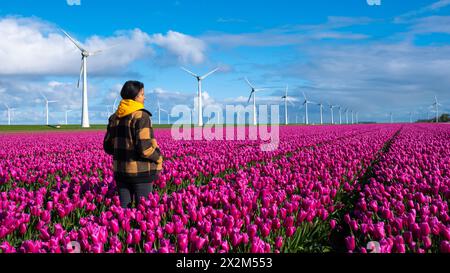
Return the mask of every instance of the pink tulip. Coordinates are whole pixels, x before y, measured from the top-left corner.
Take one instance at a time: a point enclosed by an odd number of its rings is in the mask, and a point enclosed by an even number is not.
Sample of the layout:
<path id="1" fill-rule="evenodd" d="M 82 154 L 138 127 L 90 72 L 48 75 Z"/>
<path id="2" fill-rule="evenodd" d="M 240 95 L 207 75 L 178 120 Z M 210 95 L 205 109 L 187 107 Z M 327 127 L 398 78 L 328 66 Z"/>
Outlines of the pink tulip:
<path id="1" fill-rule="evenodd" d="M 345 243 L 348 251 L 350 252 L 354 251 L 355 247 L 355 238 L 352 236 L 350 236 L 345 238 Z"/>

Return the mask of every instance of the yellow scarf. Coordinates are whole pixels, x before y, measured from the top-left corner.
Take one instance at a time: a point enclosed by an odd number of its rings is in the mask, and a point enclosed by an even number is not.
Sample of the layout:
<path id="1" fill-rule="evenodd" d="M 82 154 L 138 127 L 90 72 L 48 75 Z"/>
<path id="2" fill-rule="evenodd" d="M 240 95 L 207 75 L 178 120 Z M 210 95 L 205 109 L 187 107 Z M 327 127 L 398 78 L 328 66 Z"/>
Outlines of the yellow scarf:
<path id="1" fill-rule="evenodd" d="M 136 111 L 140 110 L 144 108 L 144 106 L 143 104 L 133 100 L 129 99 L 123 99 L 125 100 L 121 100 L 121 101 L 116 112 L 116 115 L 120 118 L 127 116 Z"/>

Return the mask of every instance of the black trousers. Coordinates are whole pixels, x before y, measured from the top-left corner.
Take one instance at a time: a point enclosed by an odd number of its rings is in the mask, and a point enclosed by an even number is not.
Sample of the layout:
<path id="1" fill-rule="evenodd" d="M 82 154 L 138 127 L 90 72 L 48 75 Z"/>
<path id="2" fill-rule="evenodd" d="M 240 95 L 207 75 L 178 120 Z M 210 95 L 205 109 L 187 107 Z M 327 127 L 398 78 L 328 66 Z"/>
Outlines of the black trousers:
<path id="1" fill-rule="evenodd" d="M 147 183 L 135 183 L 125 182 L 120 180 L 116 180 L 116 184 L 119 195 L 120 202 L 122 208 L 130 208 L 133 201 L 137 205 L 139 204 L 141 197 L 147 198 L 150 193 L 152 192 L 153 188 L 153 182 Z"/>

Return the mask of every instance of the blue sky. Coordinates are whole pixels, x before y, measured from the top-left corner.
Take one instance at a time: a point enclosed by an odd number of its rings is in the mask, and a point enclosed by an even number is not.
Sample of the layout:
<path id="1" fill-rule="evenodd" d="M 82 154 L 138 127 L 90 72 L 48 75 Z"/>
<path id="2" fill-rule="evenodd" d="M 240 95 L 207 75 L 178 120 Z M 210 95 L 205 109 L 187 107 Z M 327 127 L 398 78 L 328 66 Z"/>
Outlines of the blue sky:
<path id="1" fill-rule="evenodd" d="M 42 1 L 12 1 L 0 0 L 0 59 L 4 60 L 0 65 L 0 93 L 5 102 L 16 109 L 13 123 L 40 123 L 44 122 L 43 107 L 39 92 L 59 102 L 50 108 L 52 124 L 64 120 L 64 109 L 73 109 L 68 121 L 78 124 L 81 92 L 76 86 L 80 62 L 79 51 L 64 38 L 58 28 L 62 28 L 92 50 L 114 47 L 97 56 L 90 57 L 88 62 L 89 80 L 89 103 L 92 123 L 103 123 L 106 119 L 105 106 L 113 103 L 115 95 L 126 80 L 135 79 L 145 82 L 147 95 L 146 107 L 155 113 L 156 97 L 166 109 L 178 104 L 192 105 L 196 84 L 195 80 L 179 68 L 183 66 L 201 74 L 219 66 L 221 71 L 204 81 L 205 101 L 207 105 L 245 103 L 249 90 L 242 78 L 247 77 L 258 86 L 289 86 L 295 105 L 289 107 L 292 122 L 297 114 L 300 120 L 304 111 L 301 107 L 301 92 L 305 92 L 310 99 L 345 106 L 360 112 L 360 120 L 387 121 L 387 113 L 393 112 L 396 121 L 408 120 L 410 111 L 417 112 L 416 117 L 425 117 L 435 94 L 448 112 L 450 81 L 448 74 L 450 67 L 450 0 L 381 0 L 381 6 L 369 6 L 365 0 L 268 1 L 137 1 L 105 1 L 81 0 L 80 5 L 69 5 L 66 0 Z M 279 103 L 282 89 L 277 89 L 258 96 L 259 103 Z M 319 107 L 310 107 L 311 121 L 318 122 Z M 6 112 L 0 115 L 0 123 L 6 123 Z M 325 119 L 330 117 L 326 111 Z"/>

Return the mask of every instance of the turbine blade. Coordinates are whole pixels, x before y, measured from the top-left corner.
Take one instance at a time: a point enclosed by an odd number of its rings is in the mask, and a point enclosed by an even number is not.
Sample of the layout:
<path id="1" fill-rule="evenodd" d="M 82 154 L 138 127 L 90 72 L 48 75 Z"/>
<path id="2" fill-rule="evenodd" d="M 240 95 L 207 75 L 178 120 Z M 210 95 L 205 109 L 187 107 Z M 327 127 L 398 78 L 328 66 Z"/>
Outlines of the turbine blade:
<path id="1" fill-rule="evenodd" d="M 250 94 L 249 99 L 248 97 L 248 102 L 246 103 L 250 103 L 250 101 L 254 92 L 253 90 Z"/>
<path id="2" fill-rule="evenodd" d="M 114 102 L 113 106 L 115 110 L 117 103 L 118 95 L 117 95 L 114 101 Z"/>
<path id="3" fill-rule="evenodd" d="M 46 102 L 47 100 L 47 98 L 41 91 L 40 94 L 44 99 Z"/>
<path id="4" fill-rule="evenodd" d="M 61 29 L 61 30 L 76 46 L 80 51 L 86 51 L 76 40 L 71 37 L 68 33 Z"/>
<path id="5" fill-rule="evenodd" d="M 303 96 L 305 100 L 306 102 L 307 100 L 305 93 L 302 91 Z"/>
<path id="6" fill-rule="evenodd" d="M 183 67 L 180 68 L 193 76 L 197 78 L 199 76 L 195 74 L 187 69 Z"/>
<path id="7" fill-rule="evenodd" d="M 105 50 L 96 50 L 98 51 L 90 52 L 89 51 L 89 56 L 92 56 L 97 55 L 104 51 Z"/>
<path id="8" fill-rule="evenodd" d="M 89 55 L 92 56 L 97 55 L 103 52 L 111 49 L 116 47 L 120 45 L 121 44 L 114 44 L 114 45 L 95 51 L 91 53 L 90 51 Z"/>
<path id="9" fill-rule="evenodd" d="M 219 68 L 218 66 L 217 68 L 204 75 L 200 77 L 202 81 L 203 80 L 206 79 L 208 77 L 220 69 Z"/>
<path id="10" fill-rule="evenodd" d="M 253 89 L 255 89 L 255 88 L 250 82 L 246 76 L 245 79 L 245 80 L 249 86 Z"/>
<path id="11" fill-rule="evenodd" d="M 84 68 L 84 57 L 83 57 L 81 62 L 80 73 L 77 85 L 77 88 L 79 88 L 81 79 L 82 77 L 83 72 Z"/>

